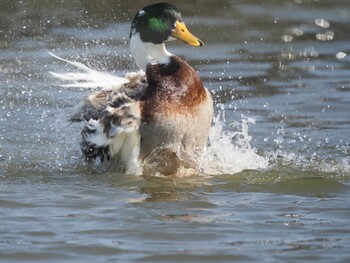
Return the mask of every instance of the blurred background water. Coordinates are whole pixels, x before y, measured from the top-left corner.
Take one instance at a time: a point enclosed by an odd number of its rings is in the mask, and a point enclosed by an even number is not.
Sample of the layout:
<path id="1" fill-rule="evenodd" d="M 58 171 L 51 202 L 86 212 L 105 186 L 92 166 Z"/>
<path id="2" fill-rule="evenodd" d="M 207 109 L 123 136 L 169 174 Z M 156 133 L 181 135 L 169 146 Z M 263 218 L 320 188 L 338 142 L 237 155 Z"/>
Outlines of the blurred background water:
<path id="1" fill-rule="evenodd" d="M 101 166 L 87 167 L 79 150 L 80 124 L 69 125 L 66 119 L 71 110 L 89 91 L 63 88 L 47 72 L 72 72 L 71 67 L 51 57 L 47 50 L 68 59 L 82 62 L 95 69 L 122 75 L 137 68 L 128 50 L 128 36 L 132 17 L 138 10 L 153 1 L 61 1 L 34 0 L 12 1 L 0 0 L 0 262 L 32 261 L 37 262 L 97 262 L 116 261 L 165 262 L 350 262 L 349 148 L 350 111 L 350 2 L 346 0 L 263 0 L 168 1 L 179 7 L 190 30 L 205 42 L 205 48 L 193 48 L 180 43 L 170 43 L 169 50 L 185 59 L 196 68 L 205 84 L 214 93 L 217 118 L 211 136 L 211 154 L 202 163 L 216 170 L 212 175 L 178 179 L 132 177 L 114 173 Z"/>

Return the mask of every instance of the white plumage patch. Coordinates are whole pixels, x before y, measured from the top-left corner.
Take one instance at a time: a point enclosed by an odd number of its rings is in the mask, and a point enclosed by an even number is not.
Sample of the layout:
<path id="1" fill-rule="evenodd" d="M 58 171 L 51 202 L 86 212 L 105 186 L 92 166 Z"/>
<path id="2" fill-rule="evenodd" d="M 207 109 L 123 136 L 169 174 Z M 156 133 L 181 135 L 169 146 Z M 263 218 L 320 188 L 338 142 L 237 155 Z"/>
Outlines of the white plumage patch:
<path id="1" fill-rule="evenodd" d="M 138 13 L 139 18 L 140 17 L 144 16 L 146 12 L 144 10 L 140 10 Z"/>
<path id="2" fill-rule="evenodd" d="M 109 145 L 110 144 L 110 140 L 108 139 L 106 135 L 103 131 L 103 126 L 101 122 L 97 120 L 90 119 L 88 123 L 86 124 L 87 128 L 92 132 L 90 133 L 84 134 L 84 137 L 85 141 L 91 145 L 95 145 L 97 147 L 104 147 Z"/>
<path id="3" fill-rule="evenodd" d="M 112 141 L 110 149 L 111 149 L 111 155 L 120 154 L 122 160 L 124 164 L 126 172 L 134 174 L 141 174 L 142 171 L 140 167 L 139 157 L 140 151 L 140 141 L 141 137 L 139 132 L 140 120 L 140 110 L 138 102 L 130 102 L 132 103 L 127 103 L 111 111 L 110 114 L 114 116 L 113 121 L 110 122 L 110 128 L 108 132 L 108 136 Z"/>
<path id="4" fill-rule="evenodd" d="M 158 44 L 154 44 L 150 42 L 143 42 L 140 37 L 140 33 L 135 33 L 131 35 L 130 43 L 130 47 L 131 53 L 137 64 L 139 68 L 146 72 L 147 64 L 166 64 L 170 62 L 170 58 L 172 54 L 166 50 L 164 43 Z"/>
<path id="5" fill-rule="evenodd" d="M 125 172 L 128 173 L 138 175 L 142 174 L 141 164 L 139 160 L 140 148 L 140 135 L 137 127 L 124 129 L 118 126 L 118 135 L 112 139 L 111 147 L 111 151 L 112 155 L 120 154 L 122 160 L 124 165 Z"/>

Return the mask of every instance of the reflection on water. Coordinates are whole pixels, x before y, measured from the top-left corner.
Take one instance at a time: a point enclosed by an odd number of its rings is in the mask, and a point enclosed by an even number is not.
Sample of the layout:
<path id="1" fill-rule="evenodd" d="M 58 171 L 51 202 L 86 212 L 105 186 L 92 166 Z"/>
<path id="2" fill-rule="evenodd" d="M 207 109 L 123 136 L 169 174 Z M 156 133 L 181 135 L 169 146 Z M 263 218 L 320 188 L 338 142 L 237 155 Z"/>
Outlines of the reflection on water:
<path id="1" fill-rule="evenodd" d="M 0 257 L 4 262 L 32 260 L 38 262 L 56 261 L 63 262 L 77 260 L 83 262 L 126 261 L 209 261 L 258 261 L 347 262 L 349 247 L 349 182 L 350 170 L 349 155 L 350 51 L 349 44 L 350 2 L 344 0 L 324 1 L 303 0 L 285 1 L 266 0 L 206 1 L 176 1 L 192 31 L 205 42 L 205 48 L 197 49 L 178 43 L 169 44 L 169 49 L 194 65 L 206 85 L 214 93 L 217 118 L 213 126 L 208 154 L 202 159 L 202 168 L 212 175 L 186 178 L 132 177 L 114 173 L 101 165 L 87 166 L 79 150 L 80 125 L 68 125 L 66 118 L 71 109 L 88 91 L 61 87 L 47 72 L 69 72 L 72 68 L 48 55 L 47 50 L 68 59 L 82 62 L 97 70 L 119 74 L 137 69 L 129 54 L 128 41 L 130 19 L 139 8 L 152 1 L 127 2 L 123 1 L 0 1 L 0 191 Z"/>

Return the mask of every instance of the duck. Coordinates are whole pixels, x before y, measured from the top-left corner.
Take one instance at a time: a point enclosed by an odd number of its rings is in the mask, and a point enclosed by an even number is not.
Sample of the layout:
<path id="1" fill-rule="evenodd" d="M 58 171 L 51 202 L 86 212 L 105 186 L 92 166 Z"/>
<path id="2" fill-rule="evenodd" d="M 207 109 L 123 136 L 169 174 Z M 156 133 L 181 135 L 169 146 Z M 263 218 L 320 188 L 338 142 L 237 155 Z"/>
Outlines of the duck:
<path id="1" fill-rule="evenodd" d="M 204 87 L 203 83 L 195 69 L 184 60 L 168 51 L 165 46 L 167 42 L 178 40 L 193 47 L 203 47 L 203 42 L 188 30 L 178 8 L 165 2 L 161 2 L 146 6 L 137 12 L 132 21 L 130 33 L 130 52 L 140 71 L 128 73 L 123 77 L 119 78 L 119 84 L 95 91 L 85 97 L 76 107 L 69 120 L 73 122 L 85 122 L 81 134 L 80 148 L 88 161 L 99 159 L 103 161 L 109 161 L 116 160 L 124 173 L 134 174 L 157 173 L 167 176 L 178 174 L 181 169 L 196 169 L 196 159 L 206 147 L 213 116 L 213 100 L 210 91 Z M 51 73 L 55 76 L 65 80 L 69 79 L 69 75 Z"/>

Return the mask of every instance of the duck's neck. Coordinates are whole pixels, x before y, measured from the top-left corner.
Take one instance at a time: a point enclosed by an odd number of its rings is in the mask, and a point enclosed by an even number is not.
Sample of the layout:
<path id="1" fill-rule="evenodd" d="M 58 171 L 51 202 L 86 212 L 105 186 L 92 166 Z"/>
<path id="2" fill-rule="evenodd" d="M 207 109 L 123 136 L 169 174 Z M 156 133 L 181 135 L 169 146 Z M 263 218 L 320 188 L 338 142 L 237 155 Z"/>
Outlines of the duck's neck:
<path id="1" fill-rule="evenodd" d="M 155 44 L 148 42 L 146 43 L 141 40 L 139 35 L 140 34 L 136 33 L 131 36 L 130 43 L 130 47 L 131 53 L 136 62 L 137 66 L 145 72 L 148 64 L 165 64 L 170 62 L 171 53 L 167 51 L 164 43 L 159 44 Z"/>

